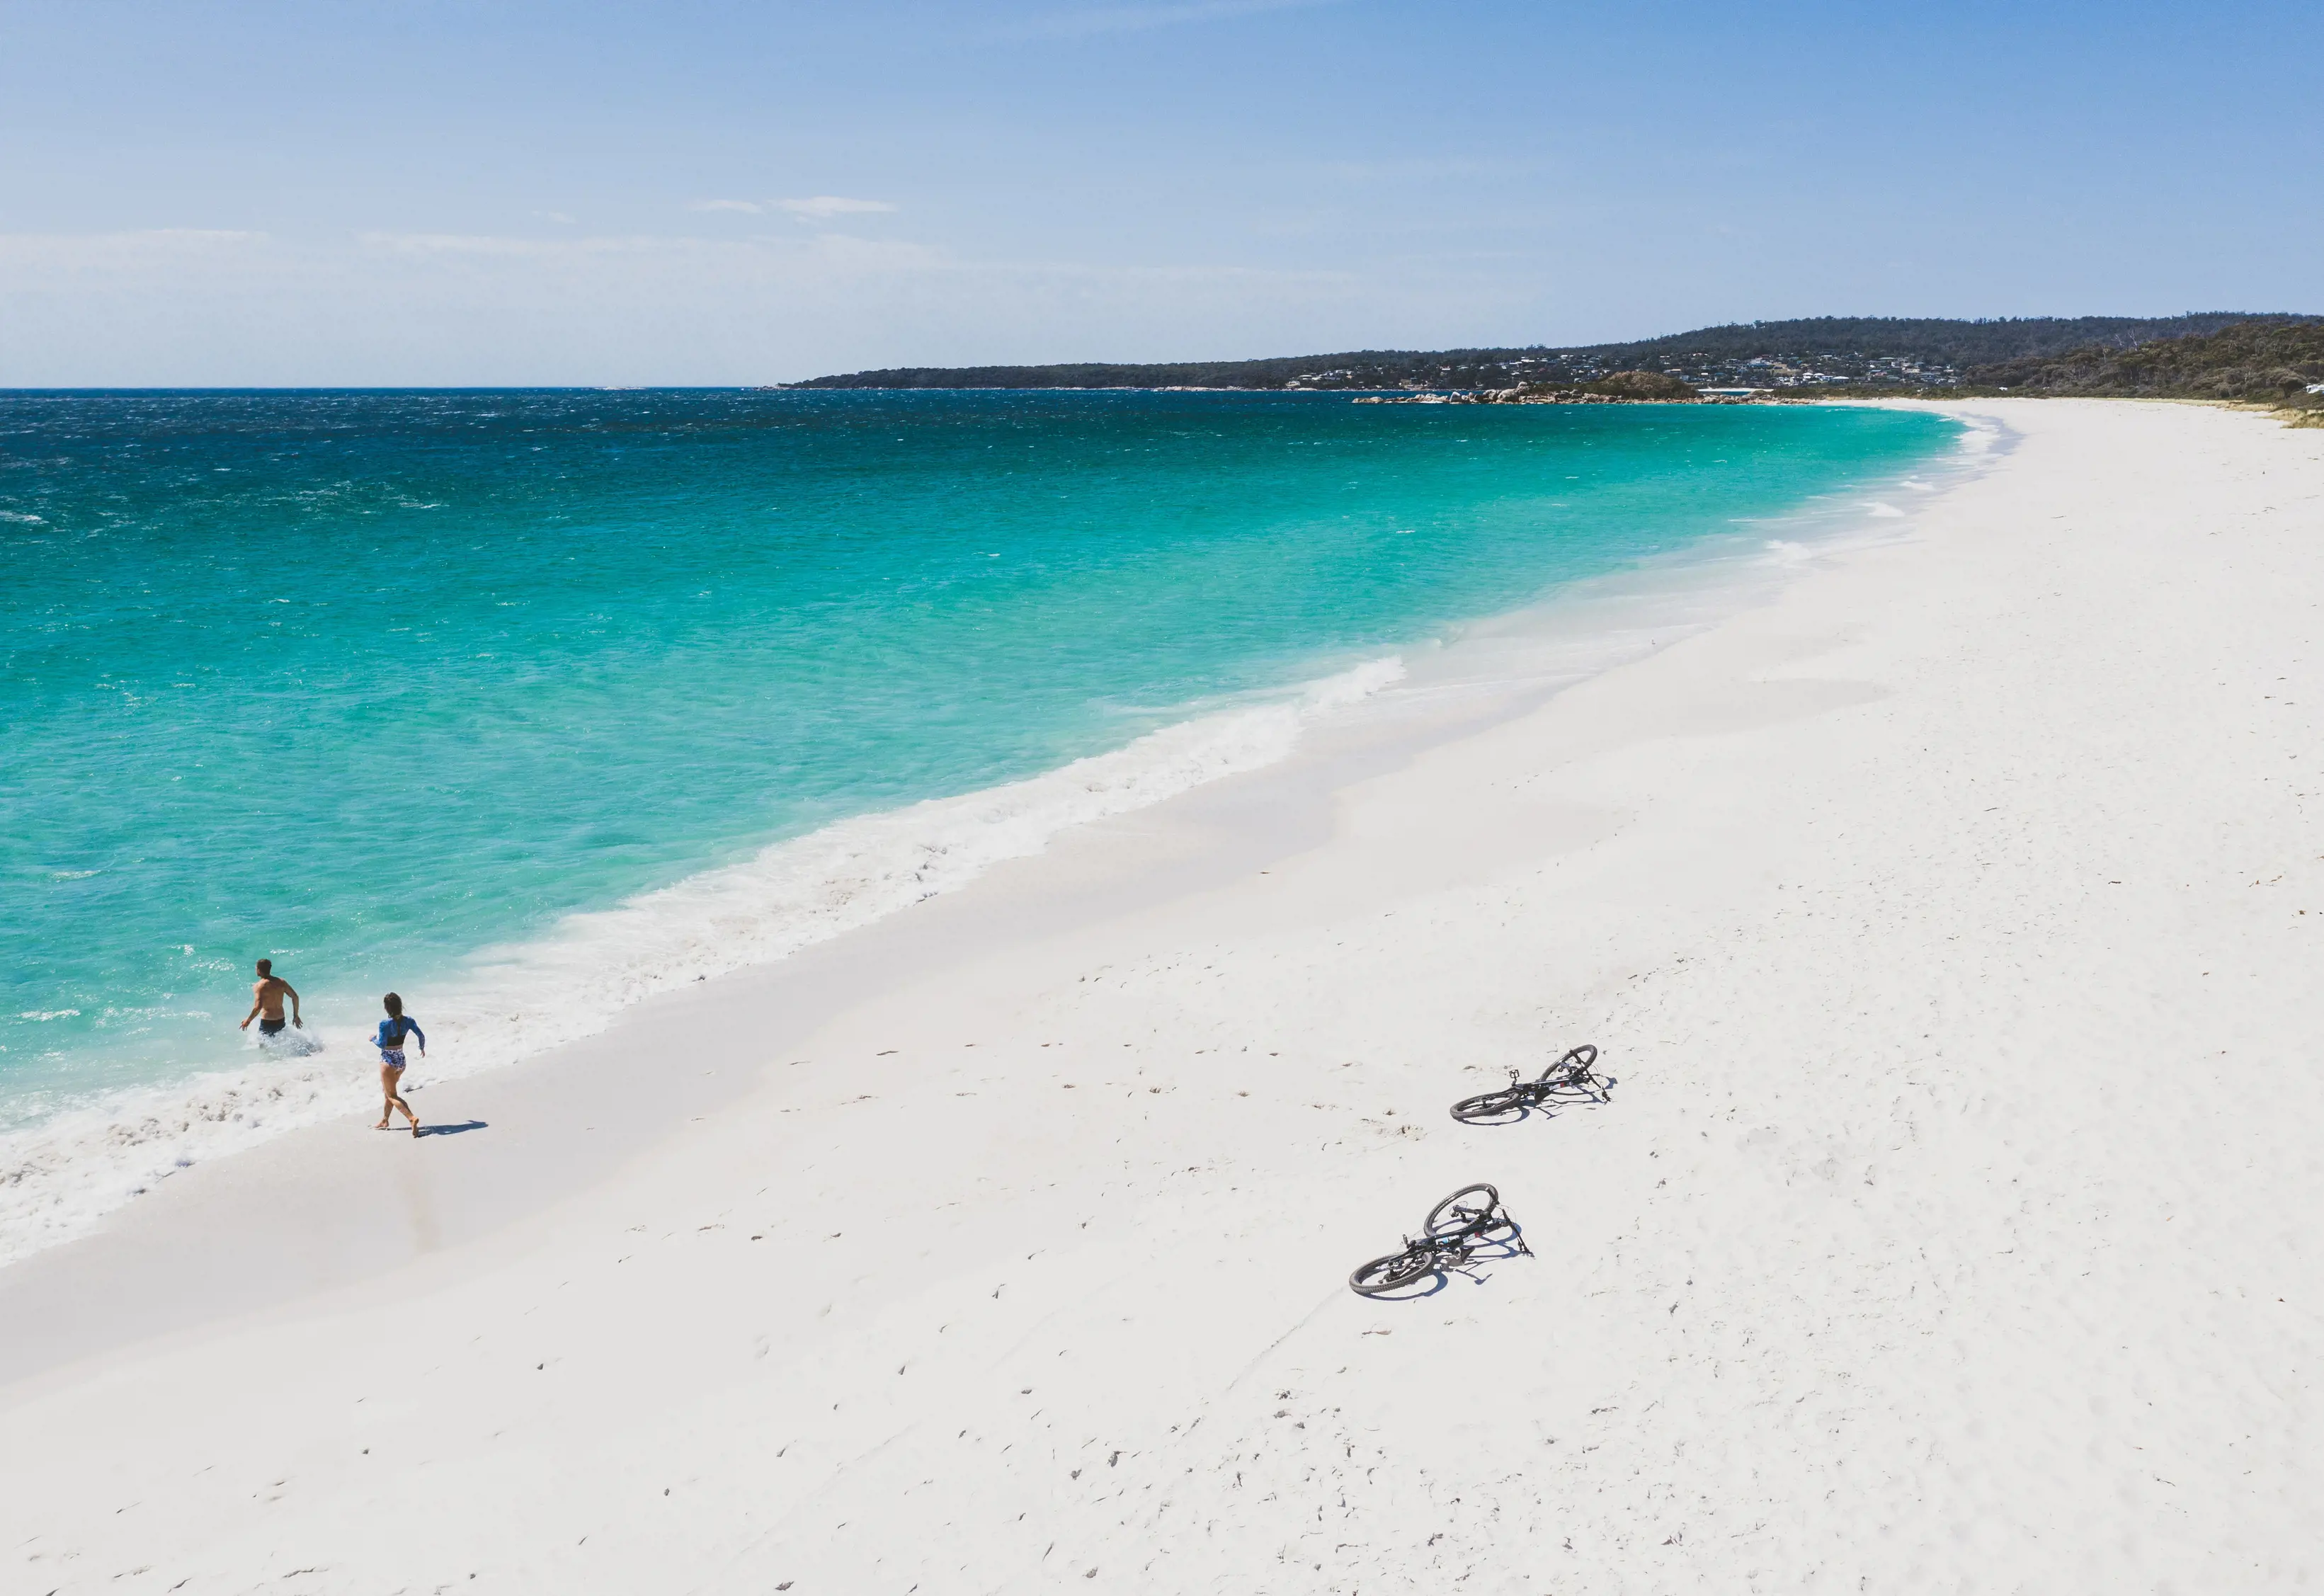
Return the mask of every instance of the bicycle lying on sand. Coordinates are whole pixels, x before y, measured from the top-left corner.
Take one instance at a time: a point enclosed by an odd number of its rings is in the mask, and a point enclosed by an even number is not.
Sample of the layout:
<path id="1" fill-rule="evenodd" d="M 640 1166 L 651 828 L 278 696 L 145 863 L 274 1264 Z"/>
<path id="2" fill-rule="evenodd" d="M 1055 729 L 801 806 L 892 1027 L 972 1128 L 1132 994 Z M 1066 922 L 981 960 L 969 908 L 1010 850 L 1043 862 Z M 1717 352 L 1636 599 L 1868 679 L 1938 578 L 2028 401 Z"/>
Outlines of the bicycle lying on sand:
<path id="1" fill-rule="evenodd" d="M 1472 1124 L 1508 1124 L 1526 1117 L 1535 1109 L 1573 1102 L 1607 1102 L 1613 1082 L 1593 1072 L 1599 1051 L 1593 1045 L 1584 1045 L 1571 1049 L 1532 1082 L 1521 1081 L 1514 1069 L 1509 1087 L 1468 1098 L 1455 1103 L 1450 1111 L 1455 1120 Z"/>
<path id="2" fill-rule="evenodd" d="M 1407 1238 L 1404 1251 L 1370 1260 L 1351 1273 L 1349 1285 L 1359 1295 L 1379 1296 L 1466 1263 L 1472 1254 L 1486 1248 L 1499 1248 L 1504 1255 L 1531 1254 L 1517 1224 L 1501 1206 L 1497 1187 L 1480 1182 L 1454 1192 L 1431 1210 L 1420 1238 Z"/>

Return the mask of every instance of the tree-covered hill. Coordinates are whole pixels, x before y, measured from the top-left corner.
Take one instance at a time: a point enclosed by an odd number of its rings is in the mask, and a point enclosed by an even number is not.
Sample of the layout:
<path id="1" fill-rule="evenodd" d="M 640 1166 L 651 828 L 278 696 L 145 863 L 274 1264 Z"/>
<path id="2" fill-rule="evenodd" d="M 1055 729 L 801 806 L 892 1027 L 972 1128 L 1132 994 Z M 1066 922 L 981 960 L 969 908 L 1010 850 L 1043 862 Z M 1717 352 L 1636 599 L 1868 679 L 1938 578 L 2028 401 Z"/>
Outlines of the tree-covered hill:
<path id="1" fill-rule="evenodd" d="M 1969 369 L 1965 379 L 1975 386 L 2043 394 L 2220 399 L 2324 411 L 2324 394 L 2307 392 L 2311 386 L 2324 385 L 2324 322 L 2299 318 L 2243 322 L 2206 335 L 2164 338 L 2126 348 L 2095 344 L 2052 355 L 2037 355 Z"/>
<path id="2" fill-rule="evenodd" d="M 1698 386 L 1789 387 L 1840 383 L 1917 388 L 1954 386 L 1971 370 L 2091 350 L 2123 351 L 2159 339 L 2216 334 L 2257 318 L 2244 313 L 2207 313 L 2164 318 L 2086 317 L 1973 320 L 1887 318 L 1827 318 L 1720 326 L 1637 342 L 1562 348 L 1467 349 L 1434 352 L 1366 351 L 1245 361 L 893 369 L 822 377 L 791 386 L 825 389 L 970 388 L 1170 388 L 1294 389 L 1500 388 L 1517 383 L 1582 383 L 1620 371 L 1659 371 Z M 2273 321 L 2318 319 L 2277 316 Z"/>

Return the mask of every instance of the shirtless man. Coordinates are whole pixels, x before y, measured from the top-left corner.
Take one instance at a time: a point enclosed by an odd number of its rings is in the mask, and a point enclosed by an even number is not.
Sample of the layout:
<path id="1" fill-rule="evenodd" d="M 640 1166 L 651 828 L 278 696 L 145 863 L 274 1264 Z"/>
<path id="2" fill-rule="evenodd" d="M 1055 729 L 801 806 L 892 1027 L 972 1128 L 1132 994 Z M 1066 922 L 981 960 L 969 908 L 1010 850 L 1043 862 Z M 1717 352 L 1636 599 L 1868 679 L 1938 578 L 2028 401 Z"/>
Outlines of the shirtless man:
<path id="1" fill-rule="evenodd" d="M 284 1029 L 283 1001 L 287 993 L 291 1010 L 289 1024 L 304 1029 L 300 1014 L 300 996 L 288 982 L 272 974 L 271 960 L 259 959 L 255 967 L 259 979 L 254 985 L 254 1006 L 238 1029 L 247 1029 L 253 1019 L 258 1019 L 261 1038 L 272 1038 Z"/>

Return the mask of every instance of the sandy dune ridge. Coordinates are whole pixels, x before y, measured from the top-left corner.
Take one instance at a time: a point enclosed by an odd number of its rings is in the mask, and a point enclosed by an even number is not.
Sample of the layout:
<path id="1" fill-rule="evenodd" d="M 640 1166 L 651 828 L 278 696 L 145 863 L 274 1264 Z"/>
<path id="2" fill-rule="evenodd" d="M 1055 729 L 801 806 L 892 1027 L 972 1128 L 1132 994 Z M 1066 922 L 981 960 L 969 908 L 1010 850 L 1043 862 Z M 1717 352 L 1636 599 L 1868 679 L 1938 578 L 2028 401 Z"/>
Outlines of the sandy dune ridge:
<path id="1" fill-rule="evenodd" d="M 279 1229 L 332 1175 L 377 1206 L 380 1268 L 127 1341 L 163 1277 L 83 1242 L 0 1275 L 0 1587 L 10 1591 L 2294 1591 L 2317 1580 L 2324 1100 L 2312 992 L 2323 941 L 2324 434 L 2185 405 L 2007 401 L 1966 407 L 2015 434 L 1993 468 L 1917 506 L 1904 541 L 1811 565 L 1776 602 L 1314 799 L 1268 772 L 1196 806 L 1111 822 L 895 929 L 877 981 L 810 1015 L 735 976 L 610 1033 L 565 1079 L 603 1092 L 622 1068 L 728 1083 L 549 1205 L 464 1229 L 447 1204 L 529 1102 L 549 1115 L 558 1064 L 512 1075 L 475 1133 L 418 1143 L 336 1124 L 129 1211 L 205 1278 L 284 1269 Z M 1414 1303 L 1360 1300 L 1343 1278 L 1465 1180 L 1496 1181 L 1536 1256 L 1483 1264 Z M 1497 1130 L 1455 1125 L 1447 1104 L 1587 1039 L 1618 1082 L 1609 1103 Z M 70 1311 L 97 1352 L 64 1362 L 30 1327 Z M 1085 910 L 1056 927 L 1020 907 L 1074 893 Z M 613 1121 L 612 1097 L 554 1111 Z"/>

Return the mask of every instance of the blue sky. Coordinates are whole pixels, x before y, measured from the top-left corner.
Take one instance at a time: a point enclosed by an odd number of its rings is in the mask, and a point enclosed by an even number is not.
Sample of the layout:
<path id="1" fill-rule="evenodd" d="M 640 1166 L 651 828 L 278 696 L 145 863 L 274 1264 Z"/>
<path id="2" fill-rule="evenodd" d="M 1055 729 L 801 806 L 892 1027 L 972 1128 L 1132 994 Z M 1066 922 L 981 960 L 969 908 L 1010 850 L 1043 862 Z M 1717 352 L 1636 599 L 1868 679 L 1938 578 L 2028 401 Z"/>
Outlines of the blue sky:
<path id="1" fill-rule="evenodd" d="M 0 0 L 0 384 L 758 383 L 898 363 L 1231 357 L 1345 349 L 1600 341 L 1728 320 L 1820 314 L 2170 313 L 2190 309 L 2324 309 L 2324 5 L 1562 5 L 1554 0 L 1056 0 L 1048 4 L 436 4 Z"/>

